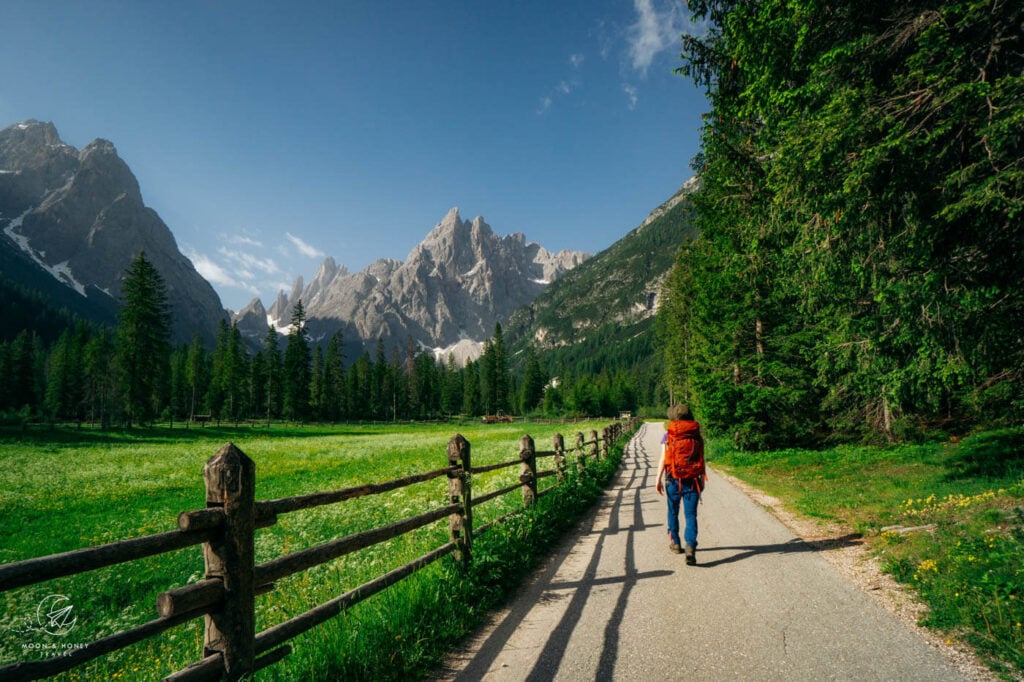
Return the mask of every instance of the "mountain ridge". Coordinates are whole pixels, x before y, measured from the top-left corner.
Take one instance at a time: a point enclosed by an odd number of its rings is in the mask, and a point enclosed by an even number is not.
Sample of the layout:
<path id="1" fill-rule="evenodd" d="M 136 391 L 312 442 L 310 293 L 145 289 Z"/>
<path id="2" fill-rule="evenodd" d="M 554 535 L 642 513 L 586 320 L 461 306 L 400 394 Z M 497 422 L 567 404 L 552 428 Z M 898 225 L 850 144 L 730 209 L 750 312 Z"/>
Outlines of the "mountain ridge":
<path id="1" fill-rule="evenodd" d="M 515 312 L 504 329 L 506 344 L 516 365 L 525 361 L 527 347 L 532 346 L 553 377 L 563 373 L 592 374 L 627 372 L 631 378 L 626 382 L 638 395 L 639 404 L 656 404 L 665 397 L 660 395 L 660 357 L 654 343 L 654 319 L 659 307 L 662 287 L 673 267 L 679 246 L 698 235 L 691 221 L 691 204 L 687 199 L 700 185 L 692 177 L 671 197 L 656 208 L 634 229 L 547 288 L 541 295 Z"/>

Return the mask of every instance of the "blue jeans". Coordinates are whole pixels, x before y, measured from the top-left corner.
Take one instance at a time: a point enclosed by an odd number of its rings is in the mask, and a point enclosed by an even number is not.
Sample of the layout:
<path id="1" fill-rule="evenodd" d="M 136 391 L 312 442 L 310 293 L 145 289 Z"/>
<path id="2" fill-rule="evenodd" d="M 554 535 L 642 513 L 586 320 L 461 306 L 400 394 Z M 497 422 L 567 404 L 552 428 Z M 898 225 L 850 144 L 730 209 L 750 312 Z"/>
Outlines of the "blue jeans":
<path id="1" fill-rule="evenodd" d="M 696 548 L 698 531 L 697 512 L 700 495 L 694 481 L 683 481 L 681 485 L 678 480 L 670 476 L 666 476 L 665 490 L 668 504 L 668 530 L 673 543 L 682 544 Z M 680 501 L 683 508 L 685 523 L 684 543 L 680 543 L 679 531 L 680 531 L 679 521 Z"/>

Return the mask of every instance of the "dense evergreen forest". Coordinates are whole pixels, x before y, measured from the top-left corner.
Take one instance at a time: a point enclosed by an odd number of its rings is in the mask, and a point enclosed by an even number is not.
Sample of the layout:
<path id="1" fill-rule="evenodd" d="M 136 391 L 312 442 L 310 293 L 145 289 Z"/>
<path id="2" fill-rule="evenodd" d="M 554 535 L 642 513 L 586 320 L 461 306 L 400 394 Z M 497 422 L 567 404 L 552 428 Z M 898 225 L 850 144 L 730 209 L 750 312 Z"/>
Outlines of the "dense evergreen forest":
<path id="1" fill-rule="evenodd" d="M 450 357 L 442 363 L 410 342 L 387 350 L 380 340 L 373 358 L 366 352 L 349 364 L 342 354 L 342 338 L 337 334 L 323 347 L 312 343 L 303 330 L 305 315 L 300 301 L 292 312 L 293 323 L 285 337 L 270 327 L 258 352 L 249 353 L 237 327 L 222 323 L 216 347 L 208 352 L 197 335 L 189 346 L 174 348 L 169 341 L 170 323 L 163 278 L 141 252 L 126 273 L 122 306 L 115 329 L 83 322 L 66 325 L 54 342 L 28 324 L 12 339 L 0 342 L 0 413 L 8 423 L 32 420 L 88 422 L 108 427 L 205 418 L 227 421 L 319 421 L 420 419 L 491 414 L 612 415 L 619 409 L 631 409 L 633 394 L 626 389 L 628 377 L 573 373 L 553 386 L 532 348 L 528 348 L 519 372 L 511 373 L 500 324 L 478 360 L 458 368 Z"/>
<path id="2" fill-rule="evenodd" d="M 690 8 L 711 27 L 703 36 L 684 36 L 681 72 L 705 88 L 712 108 L 704 122 L 701 153 L 693 163 L 704 184 L 693 198 L 700 235 L 679 251 L 659 323 L 667 375 L 675 390 L 693 403 L 707 426 L 745 447 L 778 447 L 838 437 L 886 440 L 915 438 L 930 432 L 961 433 L 979 425 L 1021 422 L 1024 415 L 1024 54 L 1024 4 L 1008 0 L 822 2 L 813 0 L 690 0 Z"/>

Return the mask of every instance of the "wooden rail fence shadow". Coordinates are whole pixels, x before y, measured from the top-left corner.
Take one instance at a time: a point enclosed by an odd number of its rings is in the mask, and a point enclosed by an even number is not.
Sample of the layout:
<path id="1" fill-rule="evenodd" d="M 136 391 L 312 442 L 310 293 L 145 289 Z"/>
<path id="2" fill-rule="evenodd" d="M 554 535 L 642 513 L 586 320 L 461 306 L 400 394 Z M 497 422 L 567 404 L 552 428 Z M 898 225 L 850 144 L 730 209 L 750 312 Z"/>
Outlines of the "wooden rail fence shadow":
<path id="1" fill-rule="evenodd" d="M 226 443 L 203 468 L 207 508 L 179 514 L 178 530 L 0 565 L 0 592 L 201 544 L 205 565 L 205 580 L 168 590 L 157 596 L 157 619 L 48 659 L 19 662 L 0 667 L 0 680 L 36 680 L 61 673 L 202 616 L 205 622 L 203 659 L 163 679 L 174 682 L 250 678 L 255 672 L 284 658 L 292 651 L 288 641 L 451 553 L 465 568 L 471 567 L 472 539 L 519 511 L 514 511 L 476 529 L 472 524 L 473 507 L 520 489 L 525 509 L 554 487 L 538 492 L 537 480 L 553 475 L 562 482 L 569 457 L 575 456 L 577 469 L 585 470 L 588 459 L 602 458 L 622 435 L 636 430 L 639 420 L 609 424 L 600 434 L 591 430 L 589 439 L 577 432 L 574 446 L 567 452 L 562 435 L 555 434 L 551 451 L 536 451 L 532 436 L 522 436 L 517 460 L 472 468 L 470 443 L 458 434 L 447 443 L 447 467 L 390 481 L 267 501 L 255 501 L 255 463 L 232 443 Z M 287 621 L 259 633 L 255 631 L 255 596 L 274 590 L 274 581 L 448 518 L 450 541 L 414 560 Z M 449 504 L 395 523 L 350 535 L 257 565 L 254 560 L 255 530 L 274 525 L 282 514 L 390 491 L 445 476 L 449 479 Z M 520 483 L 473 498 L 472 475 L 520 465 Z M 555 469 L 537 471 L 537 459 L 551 457 Z"/>

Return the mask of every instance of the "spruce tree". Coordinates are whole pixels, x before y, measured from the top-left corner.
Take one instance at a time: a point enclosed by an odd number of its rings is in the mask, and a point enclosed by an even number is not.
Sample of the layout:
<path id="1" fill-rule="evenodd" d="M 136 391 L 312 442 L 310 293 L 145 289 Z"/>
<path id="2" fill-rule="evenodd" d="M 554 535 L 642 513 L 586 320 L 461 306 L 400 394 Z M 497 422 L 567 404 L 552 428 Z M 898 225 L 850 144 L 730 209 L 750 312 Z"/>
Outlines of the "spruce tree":
<path id="1" fill-rule="evenodd" d="M 200 334 L 196 333 L 193 337 L 188 350 L 185 379 L 188 387 L 187 415 L 190 422 L 202 407 L 204 403 L 206 391 L 209 383 L 209 361 Z"/>
<path id="2" fill-rule="evenodd" d="M 141 251 L 128 268 L 122 288 L 121 307 L 118 318 L 116 355 L 126 426 L 130 428 L 133 424 L 152 420 L 156 414 L 160 398 L 159 390 L 168 370 L 169 352 L 170 316 L 164 280 L 157 270 Z"/>
<path id="3" fill-rule="evenodd" d="M 283 397 L 283 369 L 280 351 L 278 345 L 278 331 L 269 325 L 264 338 L 263 351 L 264 365 L 264 378 L 265 382 L 263 394 L 264 402 L 260 407 L 267 421 L 268 427 L 272 418 L 280 416 Z"/>
<path id="4" fill-rule="evenodd" d="M 456 365 L 454 355 L 449 354 L 447 361 L 447 367 L 444 377 L 444 383 L 442 389 L 442 396 L 441 409 L 444 414 L 452 415 L 463 410 L 463 381 L 462 372 Z"/>
<path id="5" fill-rule="evenodd" d="M 210 379 L 207 394 L 206 407 L 211 415 L 218 420 L 226 417 L 227 396 L 225 391 L 226 381 L 225 377 L 229 372 L 229 350 L 231 330 L 226 319 L 221 319 L 218 324 L 218 331 L 216 344 L 210 359 Z"/>
<path id="6" fill-rule="evenodd" d="M 292 322 L 288 334 L 284 356 L 284 397 L 283 408 L 285 418 L 300 421 L 308 417 L 311 376 L 310 372 L 311 354 L 304 327 L 305 319 L 304 309 L 301 300 L 295 304 L 292 313 Z"/>
<path id="7" fill-rule="evenodd" d="M 315 345 L 312 350 L 312 363 L 310 377 L 309 415 L 316 420 L 323 420 L 325 411 L 325 377 L 323 348 L 319 345 Z"/>
<path id="8" fill-rule="evenodd" d="M 85 415 L 90 422 L 100 424 L 101 428 L 108 428 L 112 417 L 112 404 L 117 392 L 116 388 L 117 378 L 113 370 L 114 360 L 114 342 L 107 330 L 102 330 L 92 336 L 85 346 L 83 367 L 85 388 L 84 389 Z"/>
<path id="9" fill-rule="evenodd" d="M 491 370 L 493 374 L 492 382 L 494 407 L 496 413 L 506 413 L 510 410 L 509 395 L 509 387 L 510 383 L 508 361 L 501 324 L 496 322 L 492 340 L 493 364 Z"/>
<path id="10" fill-rule="evenodd" d="M 332 422 L 337 422 L 345 416 L 345 404 L 346 382 L 342 338 L 341 331 L 333 333 L 328 343 L 324 361 L 324 418 Z"/>
<path id="11" fill-rule="evenodd" d="M 544 397 L 544 388 L 547 381 L 540 366 L 536 351 L 533 344 L 528 344 L 522 383 L 521 411 L 525 414 L 539 407 Z"/>

